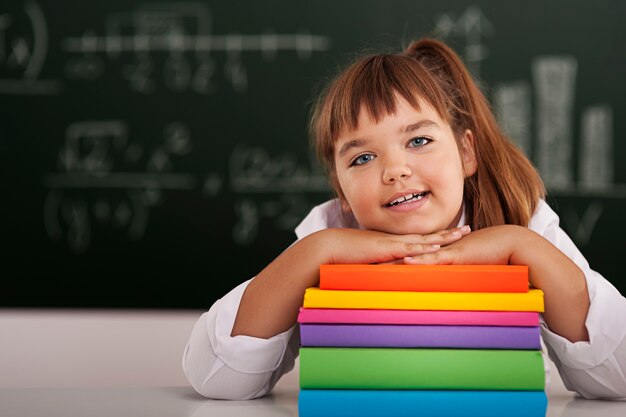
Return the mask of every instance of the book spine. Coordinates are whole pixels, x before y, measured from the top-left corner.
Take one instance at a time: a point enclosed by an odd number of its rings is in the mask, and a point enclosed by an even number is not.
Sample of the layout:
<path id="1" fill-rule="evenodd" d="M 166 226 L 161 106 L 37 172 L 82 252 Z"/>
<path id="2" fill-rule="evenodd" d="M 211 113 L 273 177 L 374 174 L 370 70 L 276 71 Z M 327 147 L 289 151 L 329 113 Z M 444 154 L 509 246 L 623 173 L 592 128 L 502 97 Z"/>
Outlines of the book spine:
<path id="1" fill-rule="evenodd" d="M 395 324 L 418 325 L 464 325 L 487 326 L 539 326 L 539 314 L 535 312 L 483 311 L 453 311 L 385 310 L 363 309 L 359 310 L 351 309 L 322 309 L 300 308 L 298 323 L 332 323 L 355 324 Z"/>
<path id="2" fill-rule="evenodd" d="M 543 360 L 539 351 L 464 349 L 414 349 L 392 348 L 345 348 L 301 347 L 300 352 L 300 385 L 302 389 L 410 389 L 467 390 L 544 390 L 544 375 Z"/>
<path id="3" fill-rule="evenodd" d="M 413 417 L 417 415 L 437 417 L 545 417 L 547 409 L 547 397 L 544 391 L 449 391 L 415 390 L 301 390 L 298 399 L 299 417 Z"/>
<path id="4" fill-rule="evenodd" d="M 455 348 L 492 349 L 513 349 L 536 350 L 540 349 L 540 327 L 452 326 L 401 325 L 352 325 L 330 324 L 301 324 L 300 329 L 302 346 L 347 347 L 394 347 Z"/>
<path id="5" fill-rule="evenodd" d="M 477 293 L 445 292 L 431 293 L 395 291 L 359 291 L 321 290 L 315 286 L 305 290 L 304 303 L 304 308 L 330 308 L 363 309 L 421 310 L 443 310 L 504 311 L 526 311 L 543 312 L 543 292 L 537 289 L 533 289 L 526 293 Z"/>
<path id="6" fill-rule="evenodd" d="M 459 292 L 527 292 L 529 288 L 528 281 L 528 266 L 496 265 L 355 265 L 337 264 L 337 265 L 320 265 L 320 289 L 387 291 Z"/>

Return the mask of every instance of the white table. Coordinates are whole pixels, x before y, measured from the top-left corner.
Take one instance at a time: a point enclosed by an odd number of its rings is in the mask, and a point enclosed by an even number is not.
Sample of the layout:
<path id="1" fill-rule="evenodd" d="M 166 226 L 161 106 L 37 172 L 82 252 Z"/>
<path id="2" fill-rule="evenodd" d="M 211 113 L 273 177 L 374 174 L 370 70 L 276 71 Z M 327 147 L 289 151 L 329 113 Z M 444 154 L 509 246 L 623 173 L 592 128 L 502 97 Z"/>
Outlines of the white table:
<path id="1" fill-rule="evenodd" d="M 283 377 L 276 386 L 272 395 L 260 399 L 247 401 L 225 401 L 209 400 L 200 396 L 190 387 L 114 388 L 68 388 L 50 389 L 42 388 L 0 389 L 0 416 L 7 417 L 252 417 L 297 417 L 298 376 L 295 371 Z M 547 417 L 622 417 L 626 416 L 626 401 L 601 401 L 580 399 L 563 389 L 559 381 L 547 388 L 549 403 Z"/>

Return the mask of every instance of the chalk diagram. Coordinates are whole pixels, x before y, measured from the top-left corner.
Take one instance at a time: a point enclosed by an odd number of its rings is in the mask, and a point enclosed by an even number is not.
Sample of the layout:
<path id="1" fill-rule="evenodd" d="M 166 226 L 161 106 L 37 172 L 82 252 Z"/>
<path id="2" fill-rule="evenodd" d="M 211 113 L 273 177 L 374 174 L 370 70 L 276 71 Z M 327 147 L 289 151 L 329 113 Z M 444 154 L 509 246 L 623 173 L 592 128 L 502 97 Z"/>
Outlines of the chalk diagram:
<path id="1" fill-rule="evenodd" d="M 537 166 L 550 194 L 557 196 L 587 197 L 590 201 L 581 215 L 572 207 L 561 207 L 562 219 L 578 245 L 584 245 L 589 241 L 594 228 L 604 209 L 603 204 L 598 198 L 609 199 L 626 199 L 626 184 L 615 183 L 613 160 L 613 110 L 608 103 L 593 103 L 583 108 L 579 116 L 574 111 L 576 96 L 576 77 L 579 65 L 578 60 L 570 55 L 535 56 L 530 63 L 532 80 L 519 79 L 495 85 L 491 92 L 491 101 L 500 124 L 505 131 Z M 464 59 L 476 77 L 480 76 L 481 62 L 487 59 L 489 51 L 484 44 L 484 38 L 494 34 L 496 29 L 476 4 L 466 8 L 459 16 L 448 12 L 436 18 L 435 31 L 444 36 L 459 36 L 465 39 L 466 45 L 462 52 Z M 573 130 L 577 115 L 580 126 L 578 161 L 574 160 L 575 141 Z M 533 116 L 535 121 L 535 132 L 531 131 Z"/>
<path id="2" fill-rule="evenodd" d="M 595 103 L 583 108 L 579 118 L 580 130 L 578 161 L 574 160 L 575 144 L 573 129 L 576 118 L 574 111 L 577 69 L 579 64 L 575 57 L 567 55 L 536 56 L 531 64 L 533 80 L 532 85 L 524 79 L 498 85 L 494 92 L 494 106 L 501 124 L 511 137 L 518 139 L 518 144 L 527 155 L 532 157 L 539 170 L 550 194 L 557 196 L 573 196 L 586 197 L 590 199 L 581 215 L 572 207 L 561 207 L 561 217 L 576 243 L 584 246 L 591 237 L 594 228 L 604 209 L 604 204 L 599 199 L 626 199 L 626 185 L 615 183 L 613 161 L 613 110 L 607 103 Z M 534 113 L 536 126 L 535 139 L 533 143 L 529 122 L 532 118 L 531 101 L 534 92 Z"/>

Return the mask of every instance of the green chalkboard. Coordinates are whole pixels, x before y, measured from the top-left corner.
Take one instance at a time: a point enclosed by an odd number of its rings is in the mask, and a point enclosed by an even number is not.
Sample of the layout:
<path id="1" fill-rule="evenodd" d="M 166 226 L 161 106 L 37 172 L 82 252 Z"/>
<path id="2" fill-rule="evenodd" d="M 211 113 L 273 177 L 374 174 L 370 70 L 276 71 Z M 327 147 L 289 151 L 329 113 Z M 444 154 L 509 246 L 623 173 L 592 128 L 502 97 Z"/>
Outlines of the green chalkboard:
<path id="1" fill-rule="evenodd" d="M 625 293 L 626 283 L 618 260 L 624 253 L 626 198 L 626 143 L 616 139 L 626 135 L 626 29 L 626 3 L 619 1 L 506 2 L 329 0 L 305 1 L 149 1 L 5 0 L 0 7 L 0 86 L 1 237 L 2 241 L 0 307 L 175 308 L 205 308 L 237 284 L 253 276 L 294 240 L 293 229 L 312 206 L 332 195 L 307 145 L 307 114 L 316 89 L 354 54 L 367 49 L 397 50 L 417 36 L 434 35 L 446 41 L 461 54 L 491 100 L 501 123 L 539 167 L 550 189 L 548 201 L 562 216 L 562 223 L 594 267 Z"/>

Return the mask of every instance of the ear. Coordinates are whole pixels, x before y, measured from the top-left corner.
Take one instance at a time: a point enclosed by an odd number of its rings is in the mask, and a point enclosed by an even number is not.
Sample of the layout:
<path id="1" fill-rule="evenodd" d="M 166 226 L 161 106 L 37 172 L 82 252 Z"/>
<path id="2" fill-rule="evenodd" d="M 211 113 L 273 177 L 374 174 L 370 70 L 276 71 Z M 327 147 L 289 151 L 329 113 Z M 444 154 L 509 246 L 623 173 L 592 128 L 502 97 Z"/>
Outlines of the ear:
<path id="1" fill-rule="evenodd" d="M 473 176 L 477 169 L 477 163 L 475 149 L 475 139 L 473 133 L 470 129 L 466 129 L 461 139 L 460 144 L 460 154 L 462 158 L 465 176 L 468 177 Z"/>

